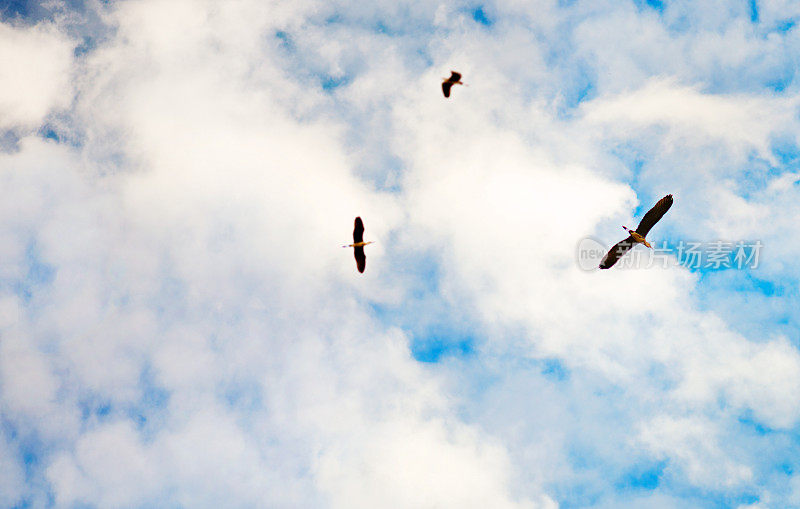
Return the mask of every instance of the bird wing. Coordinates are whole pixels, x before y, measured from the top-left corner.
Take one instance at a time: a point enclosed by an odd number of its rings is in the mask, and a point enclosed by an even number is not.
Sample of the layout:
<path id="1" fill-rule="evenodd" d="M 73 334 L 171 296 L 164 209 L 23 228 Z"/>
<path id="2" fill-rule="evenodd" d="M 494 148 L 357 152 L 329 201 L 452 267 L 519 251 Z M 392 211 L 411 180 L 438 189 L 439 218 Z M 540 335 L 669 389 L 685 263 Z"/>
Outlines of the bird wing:
<path id="1" fill-rule="evenodd" d="M 362 221 L 360 217 L 356 217 L 354 226 L 353 237 L 354 243 L 363 242 L 363 238 L 364 226 Z"/>
<path id="2" fill-rule="evenodd" d="M 460 80 L 462 76 L 459 72 L 451 71 L 451 75 L 448 81 L 454 83 L 460 81 Z"/>
<path id="3" fill-rule="evenodd" d="M 633 240 L 632 236 L 629 236 L 612 247 L 604 257 L 599 266 L 600 269 L 607 269 L 611 267 L 629 250 L 637 243 Z"/>
<path id="4" fill-rule="evenodd" d="M 357 264 L 357 268 L 360 273 L 364 273 L 366 263 L 366 259 L 365 252 L 363 246 L 359 246 L 354 248 L 354 256 Z"/>
<path id="5" fill-rule="evenodd" d="M 449 99 L 450 94 L 450 90 L 452 86 L 452 82 L 446 81 L 442 83 L 442 89 L 445 97 Z"/>
<path id="6" fill-rule="evenodd" d="M 664 215 L 672 205 L 673 201 L 673 197 L 670 193 L 657 202 L 644 216 L 635 231 L 644 237 L 645 237 L 649 231 Z"/>

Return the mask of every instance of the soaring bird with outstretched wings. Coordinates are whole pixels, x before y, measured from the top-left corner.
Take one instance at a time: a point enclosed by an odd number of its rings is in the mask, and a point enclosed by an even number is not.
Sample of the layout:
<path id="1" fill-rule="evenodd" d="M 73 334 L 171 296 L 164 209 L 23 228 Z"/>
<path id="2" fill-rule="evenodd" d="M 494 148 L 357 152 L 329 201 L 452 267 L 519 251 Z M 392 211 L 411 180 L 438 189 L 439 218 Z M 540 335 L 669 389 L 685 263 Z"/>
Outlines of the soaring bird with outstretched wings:
<path id="1" fill-rule="evenodd" d="M 445 97 L 449 98 L 452 85 L 459 84 L 465 85 L 461 81 L 461 74 L 455 71 L 451 71 L 451 76 L 445 79 L 442 83 L 442 89 Z"/>
<path id="2" fill-rule="evenodd" d="M 613 266 L 624 254 L 638 243 L 644 244 L 646 247 L 653 248 L 645 238 L 650 229 L 661 219 L 673 204 L 673 198 L 670 193 L 657 202 L 643 217 L 636 230 L 632 230 L 623 225 L 623 229 L 629 232 L 629 236 L 612 247 L 602 260 L 599 266 L 600 269 L 607 269 Z"/>
<path id="3" fill-rule="evenodd" d="M 356 216 L 353 233 L 353 244 L 342 246 L 343 247 L 354 247 L 354 255 L 356 262 L 358 271 L 363 274 L 366 264 L 366 258 L 364 248 L 364 246 L 373 243 L 372 241 L 366 242 L 363 241 L 364 226 L 361 218 Z"/>

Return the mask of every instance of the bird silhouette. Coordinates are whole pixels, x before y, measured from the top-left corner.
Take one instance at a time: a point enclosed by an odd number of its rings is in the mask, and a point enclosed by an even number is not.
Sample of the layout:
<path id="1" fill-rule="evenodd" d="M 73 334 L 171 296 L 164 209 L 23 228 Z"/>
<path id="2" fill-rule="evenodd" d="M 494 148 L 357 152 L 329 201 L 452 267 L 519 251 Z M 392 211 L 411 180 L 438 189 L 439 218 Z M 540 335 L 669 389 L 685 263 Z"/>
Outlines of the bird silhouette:
<path id="1" fill-rule="evenodd" d="M 373 241 L 365 242 L 363 240 L 364 226 L 361 218 L 356 216 L 355 221 L 353 235 L 353 243 L 348 245 L 342 246 L 343 248 L 352 247 L 354 248 L 354 255 L 358 271 L 361 273 L 365 272 L 366 260 L 364 246 L 373 243 Z"/>
<path id="2" fill-rule="evenodd" d="M 442 83 L 442 87 L 443 93 L 446 98 L 449 98 L 450 96 L 451 87 L 456 84 L 466 85 L 461 81 L 461 74 L 455 71 L 451 71 L 451 76 L 445 79 Z"/>
<path id="3" fill-rule="evenodd" d="M 644 244 L 647 248 L 653 248 L 645 237 L 650 230 L 665 214 L 673 204 L 673 198 L 670 193 L 660 200 L 646 213 L 637 227 L 636 230 L 632 230 L 625 226 L 621 226 L 630 234 L 627 238 L 621 241 L 611 248 L 602 260 L 599 266 L 600 269 L 607 269 L 613 266 L 624 254 L 638 243 Z"/>

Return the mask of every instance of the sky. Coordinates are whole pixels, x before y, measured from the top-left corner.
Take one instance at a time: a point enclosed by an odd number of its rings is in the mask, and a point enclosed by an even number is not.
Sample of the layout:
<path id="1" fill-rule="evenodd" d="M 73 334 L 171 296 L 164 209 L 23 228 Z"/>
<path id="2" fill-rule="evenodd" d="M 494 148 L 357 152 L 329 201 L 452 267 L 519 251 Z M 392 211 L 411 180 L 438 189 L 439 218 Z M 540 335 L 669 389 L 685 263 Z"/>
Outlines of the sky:
<path id="1" fill-rule="evenodd" d="M 539 0 L 531 1 L 151 0 L 13 0 L 0 3 L 0 507 L 537 508 L 774 508 L 800 506 L 800 305 L 797 222 L 800 199 L 800 5 L 789 0 Z M 605 249 L 620 240 L 650 206 L 669 193 L 675 204 L 648 236 L 662 258 L 639 246 L 627 255 L 635 265 L 595 271 L 581 261 L 582 249 Z M 710 257 L 715 247 L 744 245 L 758 256 L 742 266 L 686 263 L 682 249 L 691 244 Z M 348 244 L 356 215 L 365 221 L 367 269 L 359 275 Z M 446 100 L 439 85 L 452 69 L 465 80 Z"/>

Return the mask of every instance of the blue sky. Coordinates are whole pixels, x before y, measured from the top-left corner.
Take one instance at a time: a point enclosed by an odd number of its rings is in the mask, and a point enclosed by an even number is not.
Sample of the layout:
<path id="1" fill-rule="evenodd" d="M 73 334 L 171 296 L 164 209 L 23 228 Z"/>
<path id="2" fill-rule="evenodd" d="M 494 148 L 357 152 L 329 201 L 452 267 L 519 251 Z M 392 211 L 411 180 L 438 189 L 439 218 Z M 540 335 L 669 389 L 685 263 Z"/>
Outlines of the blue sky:
<path id="1" fill-rule="evenodd" d="M 0 3 L 0 9 L 0 256 L 0 507 L 236 507 L 759 508 L 800 506 L 800 402 L 800 326 L 796 226 L 800 177 L 797 67 L 800 9 L 789 1 L 539 1 L 527 4 L 488 2 L 238 2 L 139 0 L 127 2 Z M 661 197 L 670 192 L 676 204 L 648 236 L 657 242 L 762 242 L 759 266 L 743 270 L 680 267 L 584 271 L 577 265 L 576 246 L 586 237 L 612 245 Z M 346 244 L 356 215 L 366 224 L 367 271 L 358 275 Z M 468 83 L 443 99 L 439 81 L 453 69 Z"/>

